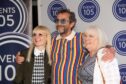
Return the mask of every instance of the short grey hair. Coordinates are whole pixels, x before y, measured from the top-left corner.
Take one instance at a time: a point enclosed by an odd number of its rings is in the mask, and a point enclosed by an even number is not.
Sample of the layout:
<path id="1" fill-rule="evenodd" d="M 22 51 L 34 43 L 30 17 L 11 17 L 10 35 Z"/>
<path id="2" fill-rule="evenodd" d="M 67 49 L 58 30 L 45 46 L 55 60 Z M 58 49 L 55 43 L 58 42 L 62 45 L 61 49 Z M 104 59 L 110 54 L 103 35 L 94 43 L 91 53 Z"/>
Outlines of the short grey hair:
<path id="1" fill-rule="evenodd" d="M 108 41 L 107 34 L 101 29 L 102 28 L 96 25 L 92 25 L 88 27 L 87 27 L 84 33 L 88 32 L 90 30 L 95 30 L 97 32 L 99 41 L 98 48 L 98 49 L 102 47 L 105 47 L 108 43 Z"/>

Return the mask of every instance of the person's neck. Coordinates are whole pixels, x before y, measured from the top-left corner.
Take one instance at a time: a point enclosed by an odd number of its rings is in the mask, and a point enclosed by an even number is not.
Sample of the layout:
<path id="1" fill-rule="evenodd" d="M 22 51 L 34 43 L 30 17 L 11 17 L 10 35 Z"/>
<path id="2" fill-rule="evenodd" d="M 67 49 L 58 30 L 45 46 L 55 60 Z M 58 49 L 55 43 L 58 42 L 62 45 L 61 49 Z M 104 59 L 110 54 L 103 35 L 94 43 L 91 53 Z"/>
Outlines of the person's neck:
<path id="1" fill-rule="evenodd" d="M 93 57 L 95 55 L 96 51 L 93 51 L 89 52 L 90 57 Z"/>
<path id="2" fill-rule="evenodd" d="M 69 31 L 69 32 L 62 34 L 60 34 L 63 39 L 70 35 L 72 32 L 73 31 Z"/>
<path id="3" fill-rule="evenodd" d="M 45 49 L 45 46 L 40 46 L 35 48 L 37 48 L 37 49 L 41 51 Z"/>

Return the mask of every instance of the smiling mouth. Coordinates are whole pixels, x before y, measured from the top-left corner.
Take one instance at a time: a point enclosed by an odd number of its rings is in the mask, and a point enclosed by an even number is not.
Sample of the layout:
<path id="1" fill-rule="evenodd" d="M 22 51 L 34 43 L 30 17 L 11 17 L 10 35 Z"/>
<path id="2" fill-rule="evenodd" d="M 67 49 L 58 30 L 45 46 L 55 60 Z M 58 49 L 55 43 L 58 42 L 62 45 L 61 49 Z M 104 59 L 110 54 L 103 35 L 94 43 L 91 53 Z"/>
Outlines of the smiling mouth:
<path id="1" fill-rule="evenodd" d="M 60 31 L 58 30 L 63 30 L 64 28 L 64 26 L 57 26 L 57 30 Z"/>

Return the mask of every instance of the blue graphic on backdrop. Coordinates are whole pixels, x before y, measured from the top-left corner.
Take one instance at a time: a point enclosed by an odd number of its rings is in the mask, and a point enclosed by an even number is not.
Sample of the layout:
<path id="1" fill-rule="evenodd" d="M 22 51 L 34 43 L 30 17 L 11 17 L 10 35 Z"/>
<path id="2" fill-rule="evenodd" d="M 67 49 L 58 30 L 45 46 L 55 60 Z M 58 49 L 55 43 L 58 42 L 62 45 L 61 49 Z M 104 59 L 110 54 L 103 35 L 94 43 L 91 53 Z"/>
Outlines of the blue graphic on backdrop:
<path id="1" fill-rule="evenodd" d="M 120 66 L 119 64 L 121 78 L 121 84 L 126 84 L 126 64 L 121 64 Z"/>
<path id="2" fill-rule="evenodd" d="M 85 22 L 91 22 L 95 21 L 98 17 L 100 12 L 100 8 L 98 3 L 96 2 L 98 1 L 92 0 L 83 0 L 79 5 L 78 9 L 79 17 Z"/>
<path id="3" fill-rule="evenodd" d="M 126 0 L 116 0 L 113 5 L 112 9 L 114 17 L 117 19 L 121 21 L 126 21 Z"/>
<path id="4" fill-rule="evenodd" d="M 27 18 L 28 14 L 27 16 L 27 10 L 23 2 L 21 1 L 23 0 L 0 0 L 0 33 L 9 32 L 23 32 L 23 31 L 26 27 L 28 16 Z"/>
<path id="5" fill-rule="evenodd" d="M 16 73 L 15 66 L 15 56 L 17 52 L 28 47 L 30 43 L 30 37 L 25 34 L 23 34 L 24 30 L 25 30 L 28 23 L 28 12 L 26 6 L 23 2 L 23 0 L 0 0 L 0 84 L 13 84 L 12 82 L 15 77 Z"/>
<path id="6" fill-rule="evenodd" d="M 12 81 L 15 77 L 16 73 L 15 70 L 16 72 L 15 67 L 15 56 L 17 52 L 23 49 L 28 47 L 30 42 L 31 38 L 28 38 L 30 37 L 24 34 L 16 33 L 9 32 L 7 33 L 0 34 L 0 75 L 1 73 L 0 78 L 0 84 L 11 84 L 10 81 Z"/>
<path id="7" fill-rule="evenodd" d="M 113 41 L 112 42 L 114 47 L 115 47 L 118 54 L 126 56 L 126 30 L 122 30 L 124 31 L 121 31 L 117 33 L 116 34 L 113 38 Z"/>
<path id="8" fill-rule="evenodd" d="M 48 7 L 47 12 L 50 20 L 54 22 L 55 22 L 56 15 L 59 10 L 66 9 L 66 7 L 65 3 L 59 0 L 55 0 L 51 2 Z"/>

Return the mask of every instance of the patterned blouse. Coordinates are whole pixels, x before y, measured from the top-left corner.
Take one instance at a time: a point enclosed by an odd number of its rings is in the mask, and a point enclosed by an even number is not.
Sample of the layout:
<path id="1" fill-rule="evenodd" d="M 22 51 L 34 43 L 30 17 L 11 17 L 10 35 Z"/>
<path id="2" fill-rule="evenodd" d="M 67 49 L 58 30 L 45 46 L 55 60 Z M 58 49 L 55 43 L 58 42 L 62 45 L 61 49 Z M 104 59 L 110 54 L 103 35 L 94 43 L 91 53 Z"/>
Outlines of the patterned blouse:
<path id="1" fill-rule="evenodd" d="M 83 84 L 93 84 L 93 77 L 94 69 L 96 58 L 96 56 L 90 57 L 88 54 L 85 59 L 85 62 L 80 66 L 78 70 L 79 70 L 78 73 L 78 77 L 80 81 L 81 79 L 82 83 Z"/>

